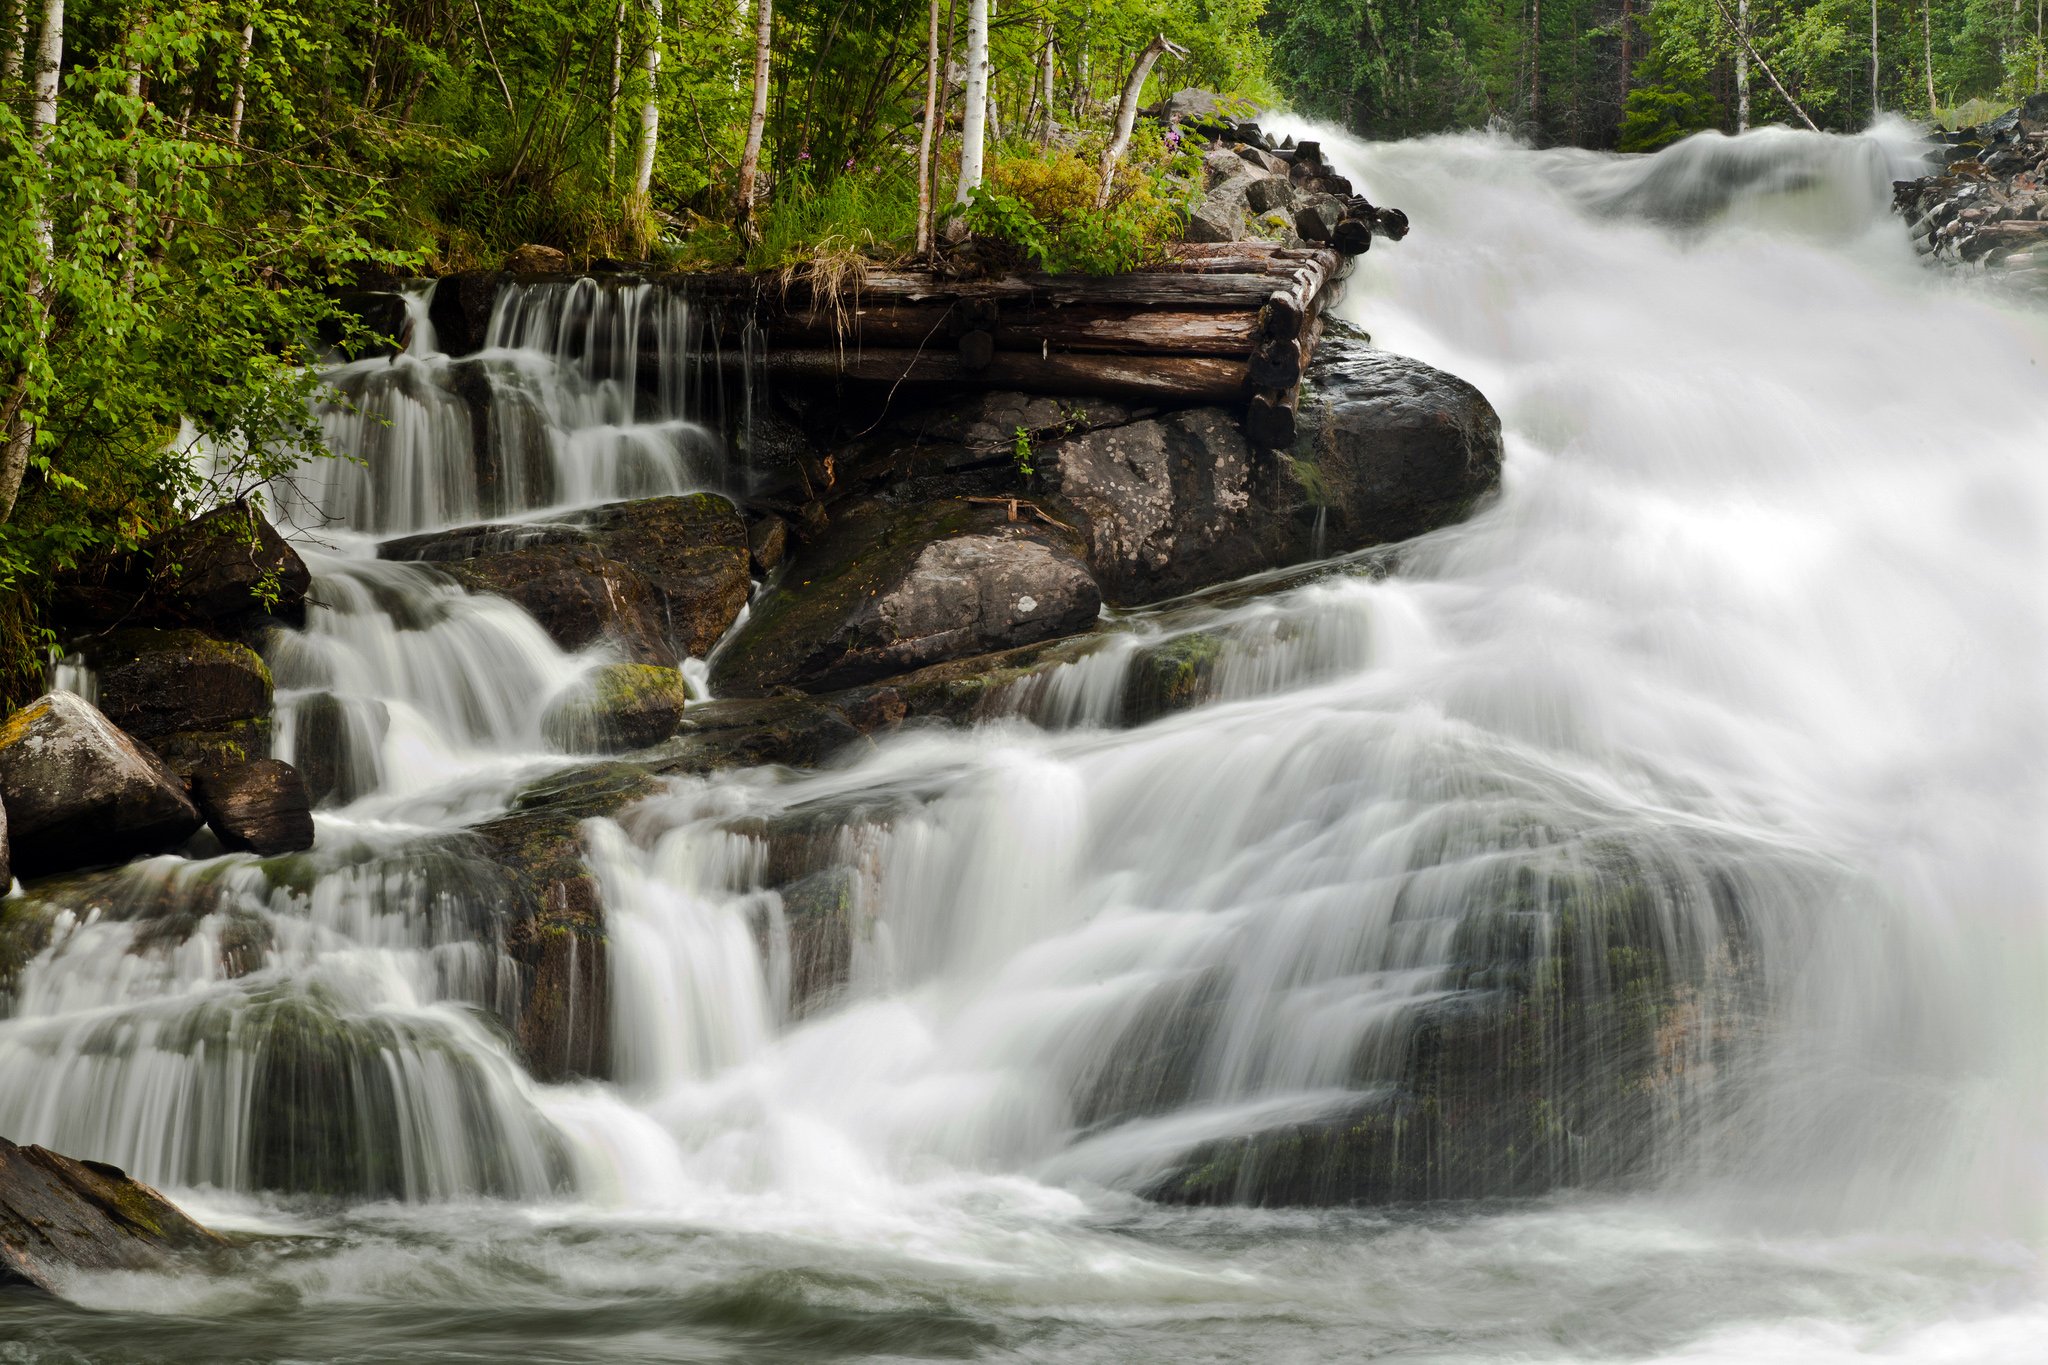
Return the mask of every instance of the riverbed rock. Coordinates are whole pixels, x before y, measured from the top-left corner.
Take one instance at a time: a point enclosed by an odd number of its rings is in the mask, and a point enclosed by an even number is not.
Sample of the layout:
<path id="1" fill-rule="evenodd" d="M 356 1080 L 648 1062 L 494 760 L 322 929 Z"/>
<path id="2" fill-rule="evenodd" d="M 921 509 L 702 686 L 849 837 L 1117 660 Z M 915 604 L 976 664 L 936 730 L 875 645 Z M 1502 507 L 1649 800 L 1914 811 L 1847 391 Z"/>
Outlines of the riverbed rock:
<path id="1" fill-rule="evenodd" d="M 543 731 L 556 747 L 566 752 L 618 752 L 652 746 L 674 734 L 683 716 L 687 699 L 687 683 L 677 669 L 645 664 L 612 664 L 597 668 L 552 702 L 543 720 Z"/>
<path id="2" fill-rule="evenodd" d="M 289 764 L 273 758 L 258 758 L 237 764 L 203 767 L 196 772 L 191 783 L 192 798 L 225 849 L 268 856 L 301 851 L 313 847 L 315 832 L 308 792 L 296 769 Z"/>
<path id="3" fill-rule="evenodd" d="M 78 867 L 117 862 L 178 847 L 204 823 L 180 782 L 157 757 L 111 723 L 98 709 L 70 692 L 56 692 L 31 702 L 0 723 L 0 798 L 8 812 L 15 874 L 26 880 Z"/>
<path id="4" fill-rule="evenodd" d="M 371 788 L 373 774 L 367 770 L 369 757 L 380 749 L 390 729 L 389 707 L 375 698 L 342 698 L 329 691 L 298 697 L 292 704 L 292 736 L 289 760 L 298 771 L 312 806 L 348 804 Z"/>
<path id="5" fill-rule="evenodd" d="M 133 628 L 83 642 L 81 652 L 97 673 L 99 706 L 117 727 L 146 743 L 184 776 L 204 762 L 258 757 L 267 752 L 273 680 L 261 656 L 248 646 L 194 629 Z"/>
<path id="6" fill-rule="evenodd" d="M 760 696 L 781 685 L 820 690 L 853 685 L 951 659 L 1070 634 L 1091 625 L 1100 609 L 1101 593 L 1065 534 L 1035 523 L 1008 522 L 1001 510 L 949 499 L 935 504 L 912 498 L 898 504 L 875 500 L 842 515 L 823 542 L 806 547 L 775 590 L 763 599 L 714 665 L 713 692 L 729 696 Z"/>
<path id="7" fill-rule="evenodd" d="M 267 520 L 245 503 L 236 503 L 217 508 L 151 541 L 152 574 L 147 602 L 150 613 L 168 620 L 226 625 L 257 612 L 287 620 L 303 620 L 303 603 L 311 584 L 311 573 L 298 553 Z"/>
<path id="8" fill-rule="evenodd" d="M 223 1249 L 227 1243 L 194 1221 L 153 1189 L 128 1177 L 120 1168 L 96 1161 L 80 1161 L 37 1146 L 22 1146 L 0 1138 L 0 1290 L 13 1288 L 58 1295 L 75 1271 L 163 1270 L 180 1258 Z"/>
<path id="9" fill-rule="evenodd" d="M 450 356 L 467 356 L 481 349 L 487 336 L 490 318 L 498 291 L 504 281 L 504 274 L 494 271 L 469 271 L 442 277 L 434 283 L 428 309 L 428 318 L 435 331 L 438 348 Z"/>
<path id="10" fill-rule="evenodd" d="M 1942 135 L 1937 156 L 1943 167 L 1933 174 L 1894 183 L 1894 208 L 1905 217 L 1921 251 L 1944 263 L 1980 263 L 2018 286 L 2048 292 L 2048 93 L 2041 93 L 1988 122 Z"/>
<path id="11" fill-rule="evenodd" d="M 637 499 L 575 513 L 556 522 L 485 524 L 394 539 L 379 546 L 380 558 L 441 563 L 471 591 L 490 592 L 520 603 L 564 649 L 575 650 L 608 638 L 633 662 L 673 667 L 683 656 L 704 657 L 736 618 L 750 593 L 750 550 L 746 524 L 730 501 L 713 493 Z"/>
<path id="12" fill-rule="evenodd" d="M 1415 360 L 1375 348 L 1354 335 L 1327 335 L 1309 370 L 1310 391 L 1297 414 L 1298 438 L 1290 476 L 1302 495 L 1326 516 L 1319 518 L 1327 554 L 1414 536 L 1465 517 L 1480 497 L 1498 485 L 1503 454 L 1500 420 L 1488 400 L 1468 382 Z"/>

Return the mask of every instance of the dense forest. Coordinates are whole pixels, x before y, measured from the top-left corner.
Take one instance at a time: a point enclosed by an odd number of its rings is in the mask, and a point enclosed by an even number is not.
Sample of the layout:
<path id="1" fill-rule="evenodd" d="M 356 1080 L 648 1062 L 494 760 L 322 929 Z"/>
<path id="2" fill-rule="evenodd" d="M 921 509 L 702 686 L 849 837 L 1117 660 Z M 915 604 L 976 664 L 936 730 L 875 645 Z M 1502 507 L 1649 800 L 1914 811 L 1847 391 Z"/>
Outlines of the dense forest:
<path id="1" fill-rule="evenodd" d="M 1853 130 L 1877 107 L 1924 115 L 2038 84 L 2043 0 L 1814 0 L 1308 0 L 1267 8 L 1258 0 L 303 0 L 292 3 L 0 0 L 0 198 L 0 650 L 9 695 L 32 687 L 40 639 L 38 608 L 50 571 L 134 546 L 193 506 L 253 490 L 318 443 L 309 415 L 311 339 L 347 331 L 332 291 L 362 278 L 493 263 L 522 242 L 554 245 L 582 263 L 607 258 L 765 268 L 836 254 L 900 255 L 927 246 L 957 202 L 964 227 L 1006 233 L 1043 264 L 1102 268 L 1132 263 L 1173 228 L 1187 152 L 1155 124 L 1117 118 L 1164 92 L 1195 85 L 1390 136 L 1499 123 L 1530 140 L 1649 150 L 1694 130 L 1786 122 Z"/>

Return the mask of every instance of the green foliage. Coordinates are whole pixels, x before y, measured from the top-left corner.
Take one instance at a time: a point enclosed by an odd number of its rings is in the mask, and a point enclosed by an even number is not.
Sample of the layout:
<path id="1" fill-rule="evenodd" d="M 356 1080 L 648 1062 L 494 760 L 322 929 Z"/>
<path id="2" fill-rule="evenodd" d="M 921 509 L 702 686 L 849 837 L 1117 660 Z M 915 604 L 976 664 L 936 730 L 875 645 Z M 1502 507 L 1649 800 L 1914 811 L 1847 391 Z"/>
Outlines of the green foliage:
<path id="1" fill-rule="evenodd" d="M 1109 203 L 1099 211 L 1095 206 L 1100 184 L 1100 142 L 1085 140 L 1074 149 L 1041 152 L 1019 149 L 998 154 L 988 165 L 986 183 L 976 191 L 966 213 L 968 227 L 978 236 L 1009 245 L 1023 261 L 1051 273 L 1113 274 L 1131 270 L 1158 258 L 1166 244 L 1178 239 L 1200 162 L 1194 151 L 1169 145 L 1156 125 L 1147 123 L 1135 133 Z"/>
<path id="2" fill-rule="evenodd" d="M 1031 430 L 1027 427 L 1020 425 L 1014 429 L 1013 456 L 1015 466 L 1021 478 L 1027 481 L 1035 476 L 1035 469 L 1033 464 L 1034 444 Z"/>

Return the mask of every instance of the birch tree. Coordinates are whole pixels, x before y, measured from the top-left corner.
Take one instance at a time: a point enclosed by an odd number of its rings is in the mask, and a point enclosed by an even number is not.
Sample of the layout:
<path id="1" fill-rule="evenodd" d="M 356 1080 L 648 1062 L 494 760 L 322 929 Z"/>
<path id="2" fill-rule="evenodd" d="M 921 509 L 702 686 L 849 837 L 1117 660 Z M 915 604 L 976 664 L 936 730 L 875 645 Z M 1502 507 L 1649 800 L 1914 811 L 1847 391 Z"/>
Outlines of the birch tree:
<path id="1" fill-rule="evenodd" d="M 989 0 L 969 0 L 966 43 L 966 67 L 962 124 L 961 163 L 956 202 L 967 205 L 983 182 L 989 77 Z"/>
<path id="2" fill-rule="evenodd" d="M 764 137 L 768 103 L 773 24 L 772 0 L 756 0 L 756 29 L 751 114 L 739 170 L 737 217 L 742 231 L 751 236 L 753 230 L 759 163 Z"/>
<path id="3" fill-rule="evenodd" d="M 36 425 L 29 408 L 35 354 L 40 352 L 47 331 L 50 308 L 46 268 L 54 256 L 54 220 L 50 196 L 45 192 L 34 194 L 35 264 L 29 269 L 26 282 L 27 321 L 30 332 L 0 403 L 0 522 L 5 522 L 12 513 L 36 438 Z M 64 42 L 65 0 L 46 0 L 36 55 L 31 112 L 30 149 L 36 163 L 44 162 L 56 124 Z"/>
<path id="4" fill-rule="evenodd" d="M 1746 41 L 1749 27 L 1749 0 L 1739 0 L 1737 10 L 1738 46 L 1735 56 L 1735 75 L 1737 100 L 1736 129 L 1738 134 L 1749 130 L 1751 113 L 1749 60 L 1746 47 L 1740 45 Z"/>
<path id="5" fill-rule="evenodd" d="M 1134 128 L 1143 87 L 1159 57 L 1168 53 L 1184 58 L 1188 53 L 1161 34 L 1155 37 L 1138 56 L 1126 81 L 1119 104 L 1112 139 L 1102 156 L 1096 208 L 1100 210 L 1107 206 L 1112 196 L 1115 171 L 1128 147 Z"/>
<path id="6" fill-rule="evenodd" d="M 921 256 L 929 254 L 934 244 L 932 165 L 936 142 L 941 66 L 939 0 L 930 0 L 928 12 L 927 78 L 918 162 L 918 199 L 915 250 Z"/>
<path id="7" fill-rule="evenodd" d="M 659 132 L 658 86 L 661 58 L 663 19 L 662 0 L 649 0 L 648 10 L 652 28 L 642 60 L 647 88 L 642 106 L 634 183 L 634 194 L 643 201 L 650 195 Z"/>

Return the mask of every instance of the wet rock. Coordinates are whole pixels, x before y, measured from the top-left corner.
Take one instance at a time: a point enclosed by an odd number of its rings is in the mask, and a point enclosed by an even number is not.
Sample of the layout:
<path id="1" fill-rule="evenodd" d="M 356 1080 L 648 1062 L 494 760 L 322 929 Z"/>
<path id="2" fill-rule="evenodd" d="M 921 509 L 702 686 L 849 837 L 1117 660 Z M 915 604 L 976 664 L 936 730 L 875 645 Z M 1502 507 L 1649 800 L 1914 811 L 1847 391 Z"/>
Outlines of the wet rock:
<path id="1" fill-rule="evenodd" d="M 252 619 L 268 617 L 289 625 L 301 624 L 312 575 L 298 554 L 271 524 L 246 503 L 230 503 L 155 537 L 141 551 L 57 576 L 52 605 L 53 619 L 71 631 L 102 631 L 123 626 L 204 626 L 225 633 L 240 633 Z"/>
<path id="2" fill-rule="evenodd" d="M 780 696 L 760 699 L 730 698 L 694 705 L 685 713 L 672 739 L 636 757 L 651 773 L 684 775 L 770 765 L 816 768 L 865 743 L 862 735 L 839 709 L 802 697 Z"/>
<path id="3" fill-rule="evenodd" d="M 2042 93 L 1993 120 L 1948 134 L 1935 159 L 1944 165 L 1938 173 L 1894 183 L 1894 209 L 1906 218 L 1922 252 L 1946 263 L 1979 263 L 1998 270 L 2011 283 L 2038 291 L 2048 291 L 2048 223 L 2041 222 L 2048 195 L 2048 93 Z"/>
<path id="4" fill-rule="evenodd" d="M 703 657 L 730 626 L 746 602 L 751 585 L 747 529 L 736 508 L 719 495 L 702 493 L 641 499 L 592 509 L 546 525 L 480 525 L 387 541 L 379 547 L 380 558 L 443 563 L 468 589 L 506 596 L 522 605 L 564 649 L 579 650 L 601 639 L 611 639 L 635 662 L 673 666 L 684 656 Z"/>
<path id="5" fill-rule="evenodd" d="M 0 799 L 8 811 L 14 872 L 25 880 L 77 867 L 116 862 L 177 847 L 200 827 L 203 820 L 178 781 L 155 756 L 112 724 L 98 709 L 71 693 L 51 693 L 20 709 L 0 725 Z"/>
<path id="6" fill-rule="evenodd" d="M 1250 451 L 1235 416 L 1221 409 L 1203 408 L 1087 434 L 1060 443 L 1052 450 L 1052 481 L 1063 518 L 1081 529 L 1088 547 L 1088 559 L 1107 599 L 1120 605 L 1150 601 L 1241 575 L 1262 564 L 1263 558 L 1246 533 L 1255 516 Z"/>
<path id="7" fill-rule="evenodd" d="M 748 531 L 749 552 L 751 568 L 755 574 L 765 576 L 780 566 L 787 552 L 789 536 L 789 523 L 781 517 L 771 514 L 761 518 Z"/>
<path id="8" fill-rule="evenodd" d="M 516 274 L 564 274 L 571 269 L 569 254 L 557 248 L 530 243 L 521 246 L 510 253 L 504 262 L 504 271 Z"/>
<path id="9" fill-rule="evenodd" d="M 171 748 L 182 756 L 205 753 L 215 741 L 195 737 L 188 744 L 172 738 L 219 731 L 230 735 L 228 742 L 254 746 L 255 753 L 265 752 L 272 697 L 272 678 L 262 658 L 246 645 L 214 637 L 198 630 L 134 628 L 84 641 L 79 650 L 97 674 L 99 706 L 115 725 L 159 751 Z"/>
<path id="10" fill-rule="evenodd" d="M 82 1271 L 160 1270 L 182 1257 L 222 1249 L 226 1244 L 156 1192 L 107 1163 L 75 1160 L 38 1146 L 22 1146 L 0 1138 L 0 1289 L 16 1288 L 58 1295 L 71 1274 Z"/>
<path id="11" fill-rule="evenodd" d="M 4 802 L 0 802 L 0 898 L 5 896 L 13 878 L 11 852 L 6 814 Z"/>
<path id="12" fill-rule="evenodd" d="M 953 659 L 1070 634 L 1093 623 L 1102 600 L 1093 580 L 1063 534 L 1038 525 L 1006 522 L 1002 510 L 960 502 L 892 504 L 875 500 L 843 515 L 823 541 L 807 548 L 721 654 L 714 668 L 713 692 L 729 696 L 761 696 L 779 685 L 831 690 Z"/>
<path id="13" fill-rule="evenodd" d="M 1296 192 L 1290 180 L 1278 176 L 1268 176 L 1249 182 L 1245 192 L 1248 206 L 1253 213 L 1261 215 L 1289 208 L 1295 202 Z"/>
<path id="14" fill-rule="evenodd" d="M 543 719 L 543 731 L 556 747 L 566 752 L 618 752 L 652 746 L 674 734 L 684 714 L 688 689 L 683 674 L 672 668 L 642 664 L 612 664 L 597 668 L 553 703 Z"/>
<path id="15" fill-rule="evenodd" d="M 375 699 L 342 699 L 327 691 L 299 698 L 292 705 L 292 736 L 289 758 L 298 771 L 314 808 L 329 803 L 342 806 L 356 799 L 371 785 L 364 760 L 380 748 L 389 730 L 389 708 Z"/>
<path id="16" fill-rule="evenodd" d="M 297 771 L 289 764 L 273 758 L 258 758 L 243 763 L 202 768 L 193 776 L 192 797 L 225 850 L 253 852 L 265 856 L 301 851 L 313 847 L 315 830 L 308 793 Z"/>
<path id="17" fill-rule="evenodd" d="M 855 940 L 868 932 L 868 918 L 860 902 L 859 874 L 850 867 L 834 867 L 801 878 L 777 889 L 788 946 L 787 1002 L 791 1016 L 797 1019 L 821 1009 L 850 978 Z M 775 944 L 764 941 L 764 959 L 773 961 Z"/>
<path id="18" fill-rule="evenodd" d="M 652 587 L 643 575 L 584 544 L 552 544 L 479 557 L 448 566 L 450 572 L 468 591 L 495 594 L 519 604 L 565 651 L 577 651 L 603 641 L 613 644 L 632 661 L 673 667 L 678 661 Z"/>
<path id="19" fill-rule="evenodd" d="M 1287 472 L 1303 497 L 1326 515 L 1320 518 L 1325 553 L 1337 553 L 1416 535 L 1465 517 L 1479 497 L 1498 484 L 1503 451 L 1499 418 L 1486 398 L 1468 382 L 1409 358 L 1373 348 L 1356 336 L 1327 335 L 1310 369 L 1310 394 L 1301 404 L 1293 466 Z"/>
<path id="20" fill-rule="evenodd" d="M 470 830 L 474 846 L 507 876 L 502 900 L 511 920 L 505 932 L 505 950 L 521 970 L 519 997 L 511 1010 L 513 1035 L 523 1064 L 539 1081 L 556 1082 L 582 1077 L 605 1080 L 611 1072 L 608 943 L 598 887 L 585 861 L 583 821 L 613 815 L 660 789 L 658 781 L 639 766 L 611 763 L 560 774 L 524 790 L 506 813 Z"/>
<path id="21" fill-rule="evenodd" d="M 481 349 L 488 334 L 488 327 L 496 296 L 505 278 L 499 271 L 472 271 L 441 277 L 434 285 L 428 308 L 429 323 L 434 327 L 438 348 L 449 355 L 458 357 L 470 355 Z"/>
<path id="22" fill-rule="evenodd" d="M 1122 718 L 1125 724 L 1138 725 L 1163 715 L 1189 709 L 1207 698 L 1215 668 L 1226 647 L 1223 638 L 1209 632 L 1193 631 L 1142 648 L 1127 667 L 1122 698 Z"/>

